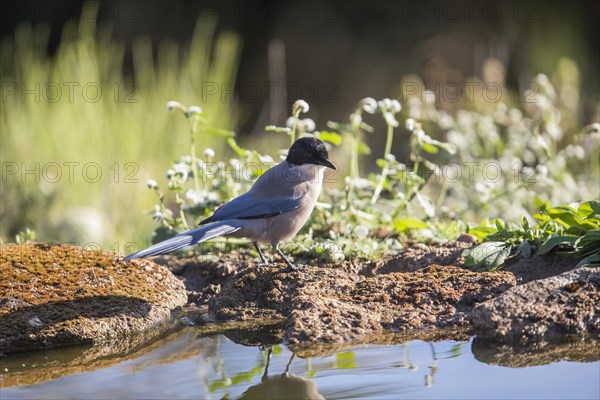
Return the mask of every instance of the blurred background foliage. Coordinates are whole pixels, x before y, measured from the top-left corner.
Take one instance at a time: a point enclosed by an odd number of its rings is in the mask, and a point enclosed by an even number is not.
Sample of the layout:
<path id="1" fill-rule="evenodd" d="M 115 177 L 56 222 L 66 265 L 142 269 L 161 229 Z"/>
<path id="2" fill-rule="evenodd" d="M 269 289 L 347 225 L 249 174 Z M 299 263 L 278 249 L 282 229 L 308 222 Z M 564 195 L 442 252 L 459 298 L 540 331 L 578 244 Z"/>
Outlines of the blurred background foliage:
<path id="1" fill-rule="evenodd" d="M 457 145 L 457 155 L 442 153 L 429 158 L 441 166 L 453 162 L 480 162 L 478 175 L 486 162 L 499 162 L 504 180 L 492 185 L 472 180 L 456 185 L 432 181 L 424 193 L 436 203 L 436 216 L 475 222 L 484 217 L 501 217 L 509 220 L 533 213 L 535 205 L 545 201 L 560 203 L 598 198 L 600 169 L 594 128 L 585 128 L 599 121 L 598 2 L 329 2 L 274 2 L 252 1 L 144 3 L 140 1 L 54 2 L 18 1 L 3 4 L 1 58 L 2 107 L 0 156 L 2 160 L 1 221 L 0 234 L 3 240 L 13 240 L 15 234 L 29 227 L 37 232 L 36 240 L 93 242 L 122 251 L 125 242 L 147 242 L 155 224 L 141 211 L 151 209 L 156 199 L 146 188 L 146 180 L 162 176 L 167 166 L 184 155 L 189 145 L 189 126 L 184 119 L 165 111 L 166 101 L 173 100 L 202 107 L 210 126 L 236 131 L 241 145 L 267 153 L 288 146 L 286 137 L 263 131 L 264 125 L 284 125 L 292 103 L 302 97 L 312 106 L 309 115 L 323 131 L 328 120 L 345 121 L 362 97 L 397 97 L 402 107 L 392 149 L 396 159 L 409 164 L 411 132 L 403 126 L 407 117 L 419 121 L 430 137 Z M 386 138 L 386 124 L 380 118 L 366 121 L 375 129 L 363 138 L 373 150 L 361 162 L 361 175 L 377 171 Z M 205 135 L 198 142 L 198 151 L 211 146 L 223 161 L 236 154 L 219 136 Z M 345 142 L 331 154 L 346 174 L 350 168 Z M 491 101 L 481 89 L 488 83 L 499 89 L 500 97 Z M 524 188 L 518 185 L 535 172 L 536 183 Z M 514 162 L 534 169 L 517 171 L 520 179 L 514 180 Z M 67 84 L 75 83 L 72 102 Z M 101 97 L 95 102 L 96 88 L 101 88 Z M 63 92 L 55 95 L 55 82 Z M 467 87 L 476 89 L 468 96 Z"/>

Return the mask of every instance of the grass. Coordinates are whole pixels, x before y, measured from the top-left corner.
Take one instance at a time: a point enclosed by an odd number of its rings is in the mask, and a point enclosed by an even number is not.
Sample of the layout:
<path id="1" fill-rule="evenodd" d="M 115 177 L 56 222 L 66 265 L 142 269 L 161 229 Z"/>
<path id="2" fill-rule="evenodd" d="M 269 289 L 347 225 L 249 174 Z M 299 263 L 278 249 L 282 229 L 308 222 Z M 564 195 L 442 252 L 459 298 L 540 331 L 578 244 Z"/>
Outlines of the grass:
<path id="1" fill-rule="evenodd" d="M 144 218 L 141 210 L 150 207 L 151 199 L 143 189 L 147 179 L 158 174 L 164 165 L 177 157 L 177 152 L 188 140 L 180 134 L 186 123 L 164 112 L 166 102 L 174 97 L 191 102 L 198 102 L 204 82 L 221 82 L 234 87 L 240 46 L 240 38 L 232 33 L 214 34 L 215 23 L 199 19 L 189 46 L 182 47 L 168 40 L 157 45 L 143 37 L 137 38 L 130 49 L 111 38 L 110 26 L 97 26 L 88 15 L 79 21 L 65 24 L 57 54 L 47 55 L 48 26 L 21 25 L 13 37 L 2 41 L 2 69 L 0 78 L 3 90 L 1 129 L 2 188 L 0 200 L 2 204 L 0 236 L 6 241 L 26 227 L 35 229 L 38 240 L 89 243 L 122 251 L 124 243 L 144 240 L 151 229 L 152 223 Z M 235 105 L 213 96 L 201 105 L 211 117 L 211 122 L 227 130 L 235 127 L 238 115 Z M 124 75 L 125 56 L 129 50 L 133 56 L 133 76 Z M 225 144 L 209 138 L 204 143 L 218 149 Z"/>

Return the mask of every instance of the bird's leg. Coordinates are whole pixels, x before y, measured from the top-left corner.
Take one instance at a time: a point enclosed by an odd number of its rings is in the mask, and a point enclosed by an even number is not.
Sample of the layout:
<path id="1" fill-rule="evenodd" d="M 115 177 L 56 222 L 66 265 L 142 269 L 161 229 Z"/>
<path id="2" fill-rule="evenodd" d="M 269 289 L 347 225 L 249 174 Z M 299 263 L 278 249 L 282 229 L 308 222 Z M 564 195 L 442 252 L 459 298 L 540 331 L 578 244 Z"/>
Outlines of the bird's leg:
<path id="1" fill-rule="evenodd" d="M 271 355 L 273 351 L 273 347 L 271 345 L 268 349 L 267 359 L 265 368 L 261 381 L 265 381 L 268 377 L 268 370 L 270 362 Z"/>
<path id="2" fill-rule="evenodd" d="M 290 367 L 295 357 L 295 353 L 292 353 L 292 355 L 288 362 L 288 363 L 284 372 L 282 375 L 287 376 L 289 372 Z"/>
<path id="3" fill-rule="evenodd" d="M 288 266 L 288 271 L 293 271 L 297 270 L 297 267 L 289 261 L 289 260 L 278 247 L 278 244 L 274 244 L 276 245 L 273 245 L 273 249 L 275 250 Z"/>
<path id="4" fill-rule="evenodd" d="M 263 264 L 267 265 L 268 264 L 269 264 L 263 254 L 262 251 L 257 242 L 252 242 L 256 249 L 258 253 Z"/>

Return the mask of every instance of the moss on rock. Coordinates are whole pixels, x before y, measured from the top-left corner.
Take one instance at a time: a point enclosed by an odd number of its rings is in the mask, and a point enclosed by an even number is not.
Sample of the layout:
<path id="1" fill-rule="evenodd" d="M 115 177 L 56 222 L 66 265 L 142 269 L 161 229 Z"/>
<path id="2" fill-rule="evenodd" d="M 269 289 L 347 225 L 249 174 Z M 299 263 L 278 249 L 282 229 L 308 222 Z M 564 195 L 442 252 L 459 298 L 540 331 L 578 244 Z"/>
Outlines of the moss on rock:
<path id="1" fill-rule="evenodd" d="M 9 353 L 86 342 L 97 343 L 144 330 L 170 318 L 172 310 L 185 304 L 187 297 L 183 284 L 165 268 L 147 260 L 120 261 L 116 255 L 98 250 L 86 250 L 76 246 L 57 244 L 28 243 L 19 245 L 6 243 L 0 247 L 0 353 Z"/>

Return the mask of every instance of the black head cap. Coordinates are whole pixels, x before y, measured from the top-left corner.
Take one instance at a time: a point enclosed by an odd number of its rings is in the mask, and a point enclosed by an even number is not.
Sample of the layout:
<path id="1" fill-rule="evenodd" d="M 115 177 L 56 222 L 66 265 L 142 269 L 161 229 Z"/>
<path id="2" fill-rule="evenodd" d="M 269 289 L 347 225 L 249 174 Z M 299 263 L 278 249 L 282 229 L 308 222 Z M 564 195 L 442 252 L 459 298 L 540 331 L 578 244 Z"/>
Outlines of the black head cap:
<path id="1" fill-rule="evenodd" d="M 310 164 L 322 165 L 335 170 L 336 168 L 328 159 L 328 153 L 325 144 L 319 139 L 312 137 L 304 137 L 295 141 L 290 148 L 286 159 L 289 163 L 297 165 Z"/>

